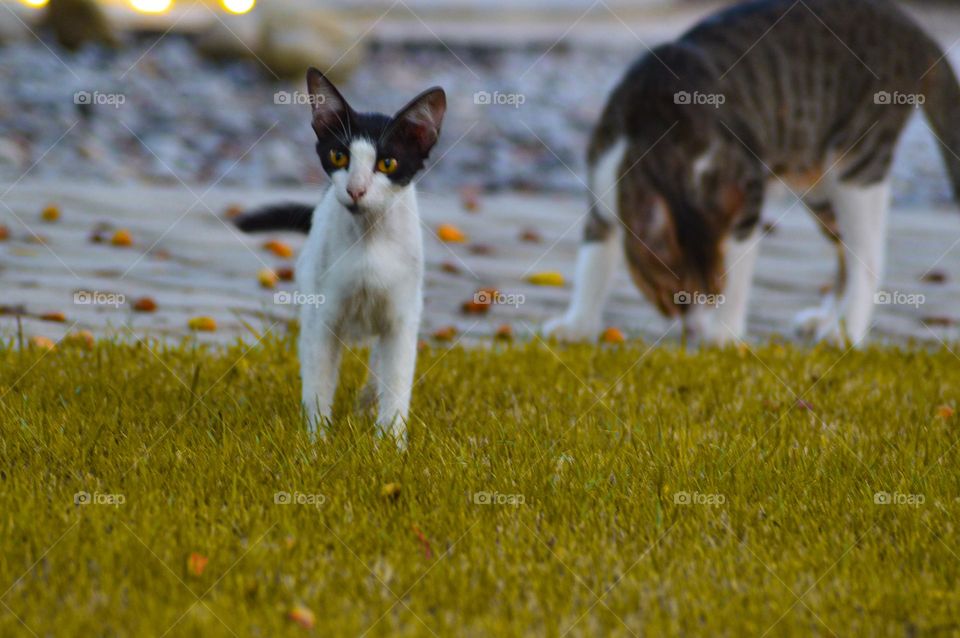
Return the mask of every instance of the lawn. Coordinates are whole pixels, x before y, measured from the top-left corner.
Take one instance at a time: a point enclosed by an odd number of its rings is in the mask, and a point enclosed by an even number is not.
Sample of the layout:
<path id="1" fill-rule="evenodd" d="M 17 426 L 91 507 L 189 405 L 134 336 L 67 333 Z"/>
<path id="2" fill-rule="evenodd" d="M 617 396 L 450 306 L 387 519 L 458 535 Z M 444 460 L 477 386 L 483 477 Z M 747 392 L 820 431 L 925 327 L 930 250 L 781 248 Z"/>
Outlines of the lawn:
<path id="1" fill-rule="evenodd" d="M 960 394 L 960 362 L 949 350 L 797 348 L 778 344 L 693 352 L 636 343 L 601 347 L 498 343 L 487 349 L 427 347 L 419 359 L 408 453 L 372 436 L 372 416 L 352 411 L 366 370 L 356 356 L 347 355 L 335 424 L 325 440 L 312 444 L 298 423 L 298 370 L 292 337 L 268 337 L 252 348 L 101 342 L 94 347 L 0 348 L 0 635 L 341 636 L 861 635 L 902 636 L 956 634 L 960 629 L 960 471 L 960 415 L 952 414 Z"/>

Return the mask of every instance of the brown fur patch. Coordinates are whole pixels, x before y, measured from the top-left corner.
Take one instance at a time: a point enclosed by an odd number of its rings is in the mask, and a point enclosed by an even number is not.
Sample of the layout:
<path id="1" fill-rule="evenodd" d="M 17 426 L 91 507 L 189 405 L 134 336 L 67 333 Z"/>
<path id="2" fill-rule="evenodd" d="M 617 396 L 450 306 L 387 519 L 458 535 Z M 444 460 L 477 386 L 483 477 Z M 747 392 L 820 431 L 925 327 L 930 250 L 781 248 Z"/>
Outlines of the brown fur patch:
<path id="1" fill-rule="evenodd" d="M 824 176 L 824 167 L 820 164 L 815 166 L 796 171 L 785 171 L 778 173 L 777 177 L 783 181 L 790 189 L 798 193 L 804 193 L 812 189 L 822 181 Z"/>

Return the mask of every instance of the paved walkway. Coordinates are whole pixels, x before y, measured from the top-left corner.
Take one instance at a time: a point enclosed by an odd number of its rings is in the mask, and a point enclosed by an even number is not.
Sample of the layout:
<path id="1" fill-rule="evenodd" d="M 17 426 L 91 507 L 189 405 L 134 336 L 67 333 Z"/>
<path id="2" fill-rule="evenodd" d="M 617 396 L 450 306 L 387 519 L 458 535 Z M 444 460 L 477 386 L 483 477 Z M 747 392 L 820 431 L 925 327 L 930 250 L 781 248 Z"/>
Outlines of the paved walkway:
<path id="1" fill-rule="evenodd" d="M 197 336 L 207 342 L 251 337 L 250 328 L 259 331 L 296 316 L 293 307 L 273 303 L 277 290 L 292 290 L 293 284 L 282 283 L 276 291 L 263 289 L 257 281 L 260 268 L 293 265 L 262 248 L 265 236 L 242 236 L 219 217 L 230 203 L 254 204 L 285 199 L 309 201 L 318 193 L 293 189 L 252 192 L 216 189 L 199 199 L 184 187 L 122 187 L 23 181 L 3 198 L 17 215 L 0 206 L 0 222 L 10 229 L 12 238 L 0 242 L 0 307 L 22 307 L 30 316 L 23 319 L 24 334 L 59 338 L 69 327 L 98 332 L 176 337 L 191 334 L 186 325 L 192 316 L 214 316 L 219 330 Z M 570 293 L 569 285 L 584 207 L 576 198 L 518 195 L 484 197 L 477 212 L 464 212 L 459 196 L 422 194 L 427 268 L 423 335 L 454 325 L 467 342 L 487 337 L 507 323 L 520 338 L 531 333 L 547 318 L 562 311 Z M 925 296 L 922 306 L 880 305 L 874 337 L 894 341 L 956 339 L 959 331 L 952 324 L 960 315 L 960 212 L 953 210 L 896 210 L 892 220 L 887 291 Z M 785 331 L 794 313 L 817 303 L 818 289 L 832 279 L 832 251 L 799 206 L 786 213 L 763 243 L 750 315 L 750 334 L 754 339 Z M 667 341 L 679 339 L 679 329 L 657 316 L 621 271 L 605 320 L 630 335 L 656 340 L 668 330 Z M 524 295 L 522 305 L 494 307 L 486 316 L 464 315 L 460 308 L 480 286 L 492 286 L 507 294 Z M 122 248 L 90 240 L 100 224 L 131 231 L 134 246 Z M 122 294 L 126 302 L 119 306 L 75 303 L 76 291 Z M 558 270 L 569 279 L 562 288 L 533 286 L 525 280 L 527 274 Z M 440 223 L 453 223 L 468 235 L 467 244 L 444 244 L 432 232 Z M 146 314 L 132 311 L 133 300 L 147 296 L 157 301 L 157 312 Z M 51 201 L 63 210 L 57 223 L 40 221 L 40 210 Z M 6 338 L 17 333 L 16 317 L 0 315 L 0 331 Z M 35 318 L 51 312 L 62 312 L 68 321 L 57 323 Z M 298 249 L 301 236 L 276 236 Z M 539 236 L 537 244 L 520 237 L 528 230 Z M 772 220 L 782 216 L 784 205 L 770 209 Z"/>

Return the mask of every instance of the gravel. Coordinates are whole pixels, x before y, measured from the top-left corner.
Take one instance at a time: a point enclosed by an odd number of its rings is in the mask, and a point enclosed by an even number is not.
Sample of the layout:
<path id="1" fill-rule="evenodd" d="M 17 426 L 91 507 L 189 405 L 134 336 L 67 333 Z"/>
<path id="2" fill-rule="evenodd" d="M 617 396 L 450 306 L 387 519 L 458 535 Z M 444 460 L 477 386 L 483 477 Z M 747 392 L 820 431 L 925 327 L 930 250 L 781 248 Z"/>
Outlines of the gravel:
<path id="1" fill-rule="evenodd" d="M 29 169 L 31 177 L 92 179 L 113 182 L 172 182 L 262 185 L 323 183 L 305 105 L 282 103 L 287 93 L 295 103 L 301 83 L 278 83 L 255 61 L 221 64 L 204 60 L 187 37 L 169 35 L 154 46 L 148 39 L 114 52 L 89 47 L 75 55 L 36 40 L 4 46 L 0 57 L 0 177 L 15 179 Z M 444 85 L 449 97 L 449 110 L 440 147 L 422 185 L 427 190 L 444 191 L 470 185 L 490 190 L 583 191 L 583 154 L 589 133 L 607 93 L 631 60 L 619 50 L 558 47 L 545 54 L 538 50 L 449 50 L 444 47 L 374 47 L 359 72 L 340 88 L 357 109 L 393 111 L 431 84 Z M 933 137 L 918 117 L 908 126 L 894 170 L 896 200 L 900 204 L 940 204 L 950 201 L 950 192 Z"/>

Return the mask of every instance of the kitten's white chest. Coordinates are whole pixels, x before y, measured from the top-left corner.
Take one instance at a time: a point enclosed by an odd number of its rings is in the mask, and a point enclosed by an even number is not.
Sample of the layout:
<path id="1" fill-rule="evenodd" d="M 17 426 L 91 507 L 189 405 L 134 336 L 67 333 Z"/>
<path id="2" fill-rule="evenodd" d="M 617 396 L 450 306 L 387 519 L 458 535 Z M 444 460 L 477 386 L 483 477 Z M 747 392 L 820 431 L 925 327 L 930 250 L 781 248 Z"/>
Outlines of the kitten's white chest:
<path id="1" fill-rule="evenodd" d="M 388 333 L 401 323 L 411 319 L 418 320 L 421 301 L 422 245 L 415 209 L 407 208 L 403 216 L 397 211 L 387 211 L 392 215 L 370 230 L 362 230 L 340 210 L 337 217 L 325 217 L 330 222 L 317 229 L 316 235 L 311 235 L 297 268 L 299 284 L 304 291 L 323 296 L 324 302 L 321 314 L 325 325 L 343 340 L 358 341 Z M 325 215 L 322 204 L 314 218 Z"/>
<path id="2" fill-rule="evenodd" d="M 332 310 L 331 318 L 341 334 L 354 340 L 385 334 L 402 318 L 402 304 L 404 295 L 414 293 L 419 279 L 418 265 L 408 252 L 394 242 L 383 240 L 365 241 L 351 249 L 352 254 L 348 255 L 325 277 L 336 291 L 334 295 L 340 306 Z"/>

